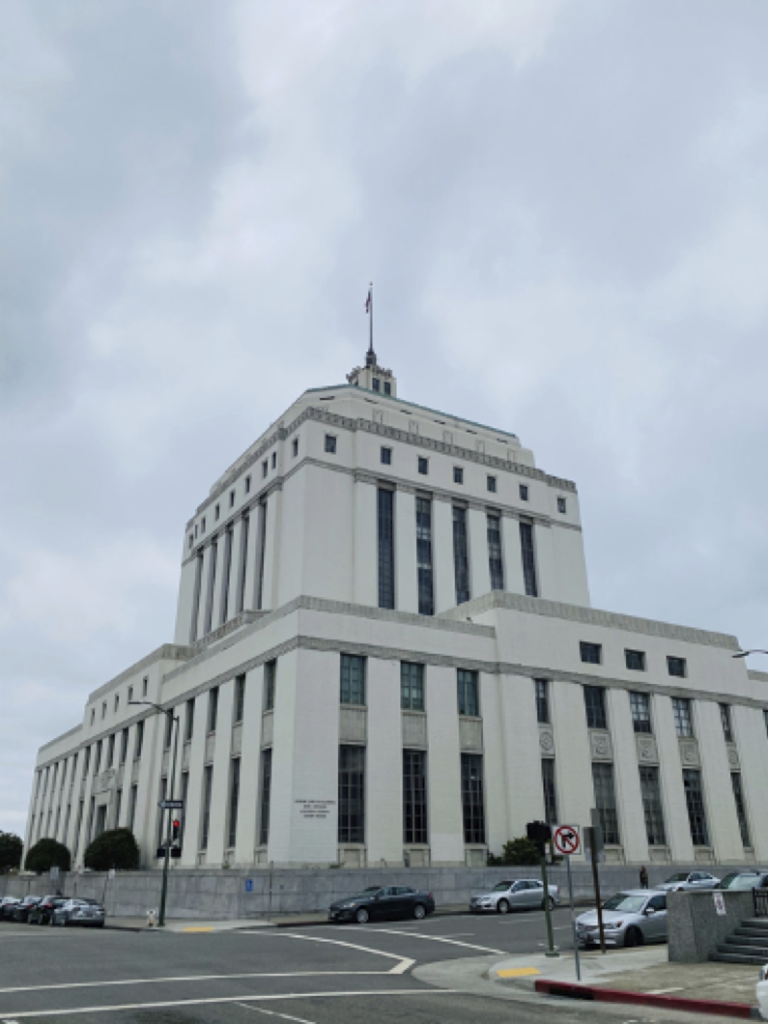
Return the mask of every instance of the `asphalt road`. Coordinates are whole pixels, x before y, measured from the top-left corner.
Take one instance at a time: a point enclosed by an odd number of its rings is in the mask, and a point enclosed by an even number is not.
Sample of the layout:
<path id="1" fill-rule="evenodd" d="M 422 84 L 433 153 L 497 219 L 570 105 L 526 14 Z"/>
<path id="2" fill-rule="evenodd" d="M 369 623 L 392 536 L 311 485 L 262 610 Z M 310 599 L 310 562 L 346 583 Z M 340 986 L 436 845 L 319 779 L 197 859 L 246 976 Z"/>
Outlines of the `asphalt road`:
<path id="1" fill-rule="evenodd" d="M 89 1024 L 241 1024 L 268 1019 L 303 1024 L 358 1024 L 362 1017 L 385 1024 L 407 1017 L 410 1024 L 463 1024 L 467 1022 L 540 1024 L 594 1024 L 596 1015 L 606 1022 L 658 1023 L 660 1015 L 634 1008 L 586 1006 L 520 994 L 480 977 L 483 971 L 508 955 L 541 951 L 546 945 L 545 917 L 540 911 L 501 917 L 455 916 L 351 926 L 325 925 L 292 929 L 259 928 L 213 933 L 127 932 L 104 930 L 42 928 L 0 923 L 0 1024 L 26 1021 Z M 570 922 L 566 909 L 554 913 L 556 943 L 570 945 Z M 435 985 L 419 979 L 418 968 L 428 965 L 442 975 Z M 686 1020 L 685 1015 L 666 1015 L 663 1020 Z"/>

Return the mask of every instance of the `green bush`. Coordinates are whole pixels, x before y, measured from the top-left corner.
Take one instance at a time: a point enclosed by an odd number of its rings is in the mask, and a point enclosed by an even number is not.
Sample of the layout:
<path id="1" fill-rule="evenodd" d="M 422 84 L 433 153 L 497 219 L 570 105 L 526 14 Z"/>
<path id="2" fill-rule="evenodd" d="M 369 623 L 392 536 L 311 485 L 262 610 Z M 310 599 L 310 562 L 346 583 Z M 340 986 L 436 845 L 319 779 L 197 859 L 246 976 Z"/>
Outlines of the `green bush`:
<path id="1" fill-rule="evenodd" d="M 132 870 L 139 867 L 140 853 L 136 840 L 131 830 L 126 828 L 119 828 L 101 833 L 87 848 L 84 855 L 84 866 L 96 871 L 106 871 L 112 868 L 119 870 Z"/>
<path id="2" fill-rule="evenodd" d="M 14 834 L 0 831 L 0 874 L 4 874 L 11 870 L 20 868 L 23 849 L 23 843 L 20 837 Z"/>
<path id="3" fill-rule="evenodd" d="M 51 867 L 56 867 L 65 872 L 71 869 L 71 855 L 69 850 L 66 846 L 52 838 L 42 838 L 27 851 L 24 864 L 25 870 L 34 872 L 38 874 L 49 871 Z"/>
<path id="4" fill-rule="evenodd" d="M 502 855 L 498 860 L 502 866 L 532 866 L 541 864 L 541 857 L 535 844 L 526 837 L 519 837 L 504 844 Z"/>

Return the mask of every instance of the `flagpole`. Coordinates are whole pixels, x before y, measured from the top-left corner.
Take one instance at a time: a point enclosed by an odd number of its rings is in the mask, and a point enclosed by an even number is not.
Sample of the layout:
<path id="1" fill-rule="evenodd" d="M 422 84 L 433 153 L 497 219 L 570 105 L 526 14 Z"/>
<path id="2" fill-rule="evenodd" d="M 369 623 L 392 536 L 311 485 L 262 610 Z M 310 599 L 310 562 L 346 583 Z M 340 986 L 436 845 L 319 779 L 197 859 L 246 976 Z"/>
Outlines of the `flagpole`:
<path id="1" fill-rule="evenodd" d="M 370 299 L 369 326 L 370 338 L 369 347 L 369 351 L 373 352 L 373 285 L 371 281 L 369 291 Z"/>

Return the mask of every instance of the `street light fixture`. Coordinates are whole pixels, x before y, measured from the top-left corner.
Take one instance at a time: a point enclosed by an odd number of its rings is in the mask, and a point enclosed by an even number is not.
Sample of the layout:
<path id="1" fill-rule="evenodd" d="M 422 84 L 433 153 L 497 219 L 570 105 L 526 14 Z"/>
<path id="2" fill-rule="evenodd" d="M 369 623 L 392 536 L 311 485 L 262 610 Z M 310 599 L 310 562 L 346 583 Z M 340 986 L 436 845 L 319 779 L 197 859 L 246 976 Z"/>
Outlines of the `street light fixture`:
<path id="1" fill-rule="evenodd" d="M 754 654 L 760 653 L 768 656 L 768 650 L 756 649 L 750 649 L 752 650 L 741 651 L 737 653 L 732 655 L 732 658 L 740 659 L 748 656 Z"/>
<path id="2" fill-rule="evenodd" d="M 161 808 L 161 822 L 163 813 L 167 810 L 168 816 L 168 824 L 166 832 L 166 840 L 164 846 L 164 857 L 158 926 L 164 926 L 167 895 L 167 886 L 171 843 L 172 821 L 175 811 L 171 808 Z M 173 709 L 166 709 L 150 701 L 136 701 L 132 700 L 127 702 L 132 705 L 147 705 L 155 708 L 156 712 L 163 714 L 176 725 L 173 731 L 173 748 L 172 752 L 169 797 L 170 801 L 174 800 L 175 771 L 178 734 L 180 723 L 179 717 L 174 715 Z"/>

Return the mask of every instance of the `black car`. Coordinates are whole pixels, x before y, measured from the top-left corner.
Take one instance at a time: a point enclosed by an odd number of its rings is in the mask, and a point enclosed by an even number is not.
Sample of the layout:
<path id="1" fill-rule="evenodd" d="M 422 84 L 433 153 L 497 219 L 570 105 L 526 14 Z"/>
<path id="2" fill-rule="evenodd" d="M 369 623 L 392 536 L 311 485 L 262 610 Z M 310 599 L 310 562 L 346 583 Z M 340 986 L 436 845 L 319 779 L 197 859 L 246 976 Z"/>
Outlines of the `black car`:
<path id="1" fill-rule="evenodd" d="M 68 898 L 60 895 L 48 895 L 43 897 L 40 901 L 29 910 L 27 917 L 27 923 L 31 925 L 36 924 L 41 925 L 52 924 L 53 911 L 56 907 L 64 904 Z"/>
<path id="2" fill-rule="evenodd" d="M 8 916 L 15 921 L 22 922 L 26 922 L 29 912 L 35 905 L 41 901 L 41 897 L 37 896 L 26 896 L 21 902 L 14 905 L 12 912 Z"/>
<path id="3" fill-rule="evenodd" d="M 11 919 L 12 912 L 14 908 L 20 901 L 20 899 L 15 897 L 3 897 L 0 901 L 0 920 L 7 920 Z"/>
<path id="4" fill-rule="evenodd" d="M 355 921 L 362 924 L 370 920 L 401 917 L 412 917 L 418 920 L 422 919 L 435 910 L 435 902 L 431 893 L 419 892 L 405 886 L 373 886 L 356 895 L 335 902 L 329 909 L 329 921 Z"/>

